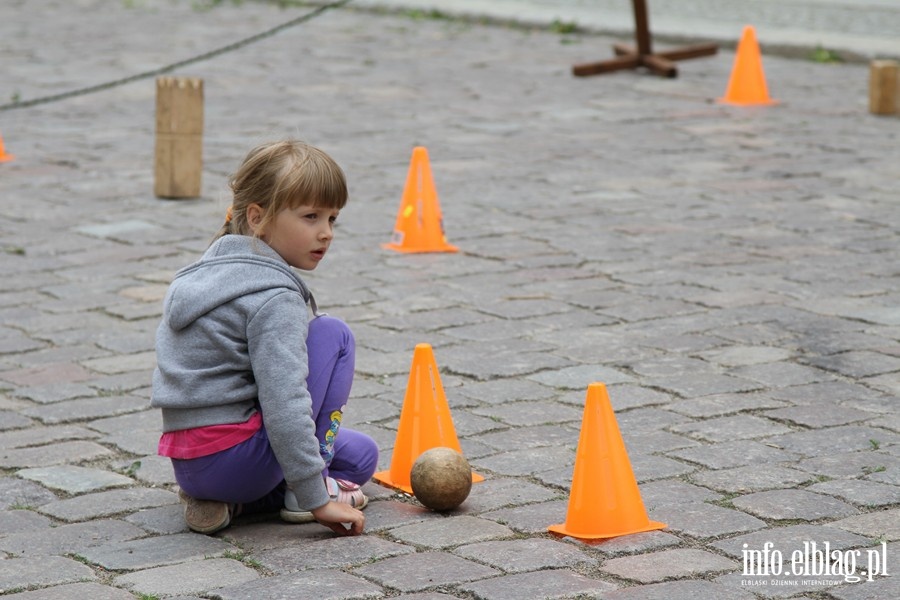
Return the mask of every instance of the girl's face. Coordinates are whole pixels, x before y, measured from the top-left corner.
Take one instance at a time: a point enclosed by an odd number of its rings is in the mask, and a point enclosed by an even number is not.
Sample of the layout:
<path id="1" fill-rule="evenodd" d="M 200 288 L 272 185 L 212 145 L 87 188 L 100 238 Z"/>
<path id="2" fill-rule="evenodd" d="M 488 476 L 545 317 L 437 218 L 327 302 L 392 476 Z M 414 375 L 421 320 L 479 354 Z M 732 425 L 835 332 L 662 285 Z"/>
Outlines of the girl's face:
<path id="1" fill-rule="evenodd" d="M 312 271 L 316 268 L 327 252 L 334 235 L 334 224 L 339 214 L 339 209 L 302 205 L 294 208 L 286 208 L 277 213 L 275 217 L 261 232 L 257 232 L 260 238 L 276 251 L 289 265 L 302 270 Z"/>

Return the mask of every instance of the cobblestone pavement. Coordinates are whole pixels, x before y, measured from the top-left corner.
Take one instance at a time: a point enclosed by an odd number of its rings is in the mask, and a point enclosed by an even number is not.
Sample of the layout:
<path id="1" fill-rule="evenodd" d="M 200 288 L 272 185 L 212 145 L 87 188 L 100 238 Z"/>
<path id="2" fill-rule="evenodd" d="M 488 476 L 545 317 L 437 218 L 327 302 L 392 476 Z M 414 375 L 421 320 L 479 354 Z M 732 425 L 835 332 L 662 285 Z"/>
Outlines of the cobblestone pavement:
<path id="1" fill-rule="evenodd" d="M 733 62 L 732 53 L 682 62 L 677 80 L 634 71 L 574 79 L 569 66 L 609 54 L 609 38 L 337 9 L 249 46 L 176 71 L 205 80 L 204 197 L 169 202 L 153 197 L 155 83 L 150 78 L 68 99 L 0 112 L 0 132 L 14 161 L 0 164 L 0 589 L 3 599 L 251 598 L 536 600 L 548 598 L 681 599 L 820 598 L 848 600 L 900 598 L 900 266 L 900 119 L 868 114 L 868 67 L 763 57 L 774 106 L 741 108 L 720 104 Z M 198 257 L 224 218 L 227 176 L 253 144 L 289 134 L 328 150 L 347 169 L 352 195 L 328 261 L 308 279 L 323 309 L 350 322 L 359 345 L 358 376 L 346 421 L 378 439 L 388 468 L 415 344 L 431 343 L 465 455 L 484 477 L 458 511 L 437 515 L 375 483 L 368 484 L 367 533 L 357 538 L 335 538 L 321 525 L 284 525 L 276 517 L 240 521 L 214 537 L 191 534 L 184 525 L 169 464 L 154 454 L 161 421 L 149 405 L 154 333 L 165 288 L 175 270 Z M 0 4 L 3 101 L 35 98 L 114 80 L 199 54 L 294 18 L 309 8 L 226 2 L 204 12 L 185 1 L 21 0 Z M 548 534 L 547 526 L 564 522 L 587 385 L 605 381 L 647 512 L 668 528 L 590 545 Z M 413 145 L 428 147 L 448 237 L 459 254 L 403 255 L 380 248 L 389 240 Z M 785 573 L 760 578 L 742 575 L 747 554 L 782 561 Z M 828 545 L 830 573 L 788 576 Z M 861 575 L 876 568 L 895 577 Z"/>

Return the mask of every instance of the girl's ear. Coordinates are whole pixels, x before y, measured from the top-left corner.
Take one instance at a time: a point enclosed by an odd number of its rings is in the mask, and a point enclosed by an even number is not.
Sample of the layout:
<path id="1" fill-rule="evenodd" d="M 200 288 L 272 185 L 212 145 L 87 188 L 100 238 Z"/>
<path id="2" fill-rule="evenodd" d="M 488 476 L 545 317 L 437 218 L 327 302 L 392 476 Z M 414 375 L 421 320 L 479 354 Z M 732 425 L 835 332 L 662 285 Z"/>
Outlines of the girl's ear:
<path id="1" fill-rule="evenodd" d="M 248 225 L 254 235 L 259 235 L 262 233 L 259 229 L 263 219 L 264 211 L 261 206 L 255 203 L 251 203 L 246 210 L 246 216 Z"/>

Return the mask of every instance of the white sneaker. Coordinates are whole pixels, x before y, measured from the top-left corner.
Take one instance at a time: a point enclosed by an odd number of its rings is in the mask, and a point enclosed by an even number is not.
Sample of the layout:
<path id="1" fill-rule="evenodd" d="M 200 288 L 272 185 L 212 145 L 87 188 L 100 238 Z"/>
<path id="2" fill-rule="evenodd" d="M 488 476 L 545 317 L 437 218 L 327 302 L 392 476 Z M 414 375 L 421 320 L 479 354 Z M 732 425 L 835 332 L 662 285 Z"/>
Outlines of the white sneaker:
<path id="1" fill-rule="evenodd" d="M 367 506 L 368 499 L 361 490 L 359 485 L 349 481 L 326 477 L 325 482 L 332 501 L 343 503 L 361 510 Z M 285 495 L 284 508 L 279 512 L 282 520 L 292 523 L 306 523 L 315 521 L 315 518 L 311 512 L 300 508 L 295 495 L 290 489 L 285 489 Z"/>

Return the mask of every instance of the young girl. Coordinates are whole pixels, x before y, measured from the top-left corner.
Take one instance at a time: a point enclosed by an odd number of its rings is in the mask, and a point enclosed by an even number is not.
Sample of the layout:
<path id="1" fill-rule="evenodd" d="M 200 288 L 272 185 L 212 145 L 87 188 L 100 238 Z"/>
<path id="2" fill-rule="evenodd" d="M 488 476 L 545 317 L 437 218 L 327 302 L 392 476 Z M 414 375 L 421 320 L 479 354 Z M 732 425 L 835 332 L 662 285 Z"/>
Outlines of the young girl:
<path id="1" fill-rule="evenodd" d="M 190 529 L 209 535 L 227 526 L 236 514 L 281 510 L 281 518 L 289 522 L 316 521 L 343 535 L 362 533 L 367 499 L 358 487 L 368 481 L 377 467 L 378 451 L 373 439 L 341 426 L 342 411 L 349 396 L 354 371 L 355 345 L 351 331 L 342 321 L 317 312 L 315 301 L 303 281 L 290 269 L 314 270 L 325 256 L 333 237 L 334 223 L 348 196 L 344 173 L 323 151 L 297 141 L 283 141 L 253 148 L 231 180 L 233 201 L 219 235 L 199 261 L 178 271 L 168 291 L 156 340 L 157 367 L 153 375 L 152 405 L 162 410 L 163 430 L 158 453 L 171 458 Z M 307 302 L 314 318 L 308 319 Z"/>

